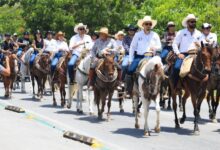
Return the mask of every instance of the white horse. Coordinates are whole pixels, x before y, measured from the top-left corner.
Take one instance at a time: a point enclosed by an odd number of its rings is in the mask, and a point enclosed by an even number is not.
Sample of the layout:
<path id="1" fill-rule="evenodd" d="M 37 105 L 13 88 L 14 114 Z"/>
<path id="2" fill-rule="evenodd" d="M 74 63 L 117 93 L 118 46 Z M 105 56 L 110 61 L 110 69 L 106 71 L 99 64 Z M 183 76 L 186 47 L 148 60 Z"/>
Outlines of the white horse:
<path id="1" fill-rule="evenodd" d="M 138 114 L 137 110 L 138 106 L 138 100 L 139 96 L 143 104 L 145 121 L 144 128 L 144 134 L 145 136 L 150 135 L 150 130 L 148 124 L 148 119 L 149 107 L 152 99 L 153 100 L 154 100 L 156 104 L 156 110 L 157 116 L 156 121 L 155 132 L 160 132 L 160 119 L 159 114 L 160 116 L 160 111 L 159 98 L 157 98 L 160 89 L 160 85 L 164 77 L 164 75 L 162 67 L 163 65 L 159 56 L 155 56 L 147 62 L 142 68 L 138 77 L 138 85 L 135 81 L 134 85 L 133 90 L 134 93 L 133 98 L 135 105 L 135 128 L 140 128 L 140 126 L 138 122 Z"/>
<path id="2" fill-rule="evenodd" d="M 75 79 L 77 83 L 77 101 L 76 108 L 78 113 L 83 113 L 82 103 L 83 99 L 83 86 L 86 86 L 88 81 L 88 77 L 90 66 L 91 60 L 91 56 L 89 55 L 87 55 L 80 63 L 78 67 L 76 72 Z M 76 88 L 75 86 L 73 87 L 70 86 L 69 91 L 69 98 L 67 103 L 67 107 L 70 108 L 71 108 L 72 101 L 74 90 L 76 90 Z M 89 102 L 89 110 L 90 114 L 93 114 L 93 100 L 94 99 L 90 98 L 90 90 L 87 90 L 87 102 Z"/>

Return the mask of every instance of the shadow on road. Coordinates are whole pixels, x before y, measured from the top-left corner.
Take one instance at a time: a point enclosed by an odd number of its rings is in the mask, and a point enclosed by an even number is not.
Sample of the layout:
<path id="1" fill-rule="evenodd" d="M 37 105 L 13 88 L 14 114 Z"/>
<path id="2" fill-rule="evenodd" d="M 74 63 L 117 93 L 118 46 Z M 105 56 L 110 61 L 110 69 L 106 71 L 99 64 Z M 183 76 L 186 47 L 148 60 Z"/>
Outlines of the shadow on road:
<path id="1" fill-rule="evenodd" d="M 74 115 L 80 116 L 84 116 L 86 114 L 79 114 L 78 112 L 70 110 L 61 110 L 63 111 L 58 111 L 54 113 L 61 114 Z"/>
<path id="2" fill-rule="evenodd" d="M 200 118 L 199 120 L 199 124 L 205 124 L 211 122 L 209 119 Z M 194 117 L 188 117 L 187 116 L 186 121 L 194 122 Z"/>
<path id="3" fill-rule="evenodd" d="M 54 106 L 51 104 L 45 104 L 47 105 L 42 105 L 39 107 L 48 108 L 62 108 L 62 107 L 58 105 L 59 106 Z"/>
<path id="4" fill-rule="evenodd" d="M 21 98 L 20 100 L 30 101 L 35 102 L 42 102 L 40 101 L 39 100 L 39 99 L 34 98 L 36 99 L 30 98 Z"/>
<path id="5" fill-rule="evenodd" d="M 192 135 L 192 133 L 193 131 L 188 129 L 182 128 L 177 129 L 173 127 L 163 127 L 165 126 L 161 127 L 161 132 L 173 133 L 181 135 L 188 135 L 188 136 Z"/>
<path id="6" fill-rule="evenodd" d="M 212 132 L 218 132 L 220 135 L 220 129 L 218 129 L 214 131 Z"/>
<path id="7" fill-rule="evenodd" d="M 118 129 L 118 130 L 111 132 L 115 134 L 120 134 L 129 136 L 139 138 L 147 138 L 143 136 L 144 132 L 144 130 L 137 129 L 133 128 L 120 128 L 122 129 Z"/>
<path id="8" fill-rule="evenodd" d="M 122 112 L 124 113 L 116 112 L 111 112 L 111 115 L 124 116 L 130 117 L 134 117 L 134 114 L 129 112 Z"/>
<path id="9" fill-rule="evenodd" d="M 98 116 L 85 116 L 87 117 L 82 117 L 78 118 L 78 120 L 85 121 L 92 123 L 100 124 L 102 122 L 107 120 L 105 119 L 100 120 L 96 117 Z"/>

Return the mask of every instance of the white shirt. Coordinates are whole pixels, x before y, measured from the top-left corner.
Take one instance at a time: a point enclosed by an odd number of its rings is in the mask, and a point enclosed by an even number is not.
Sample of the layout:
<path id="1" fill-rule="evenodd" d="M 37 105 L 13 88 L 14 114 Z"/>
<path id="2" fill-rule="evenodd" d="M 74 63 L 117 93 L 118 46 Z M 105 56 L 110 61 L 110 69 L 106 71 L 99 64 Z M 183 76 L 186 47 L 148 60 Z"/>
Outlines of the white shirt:
<path id="1" fill-rule="evenodd" d="M 206 37 L 206 35 L 202 33 L 201 39 L 203 42 L 204 43 L 213 44 L 213 47 L 216 47 L 217 45 L 217 35 L 214 33 L 209 33 Z"/>
<path id="2" fill-rule="evenodd" d="M 44 38 L 45 47 L 45 51 L 51 52 L 55 52 L 56 50 L 56 40 L 52 39 L 51 40 L 45 39 Z"/>
<path id="3" fill-rule="evenodd" d="M 92 40 L 90 36 L 85 34 L 82 39 L 79 35 L 80 34 L 75 34 L 77 35 L 72 36 L 71 40 L 70 38 L 69 49 L 72 50 L 72 54 L 74 54 L 78 56 L 80 56 L 81 52 L 84 48 L 89 49 L 91 49 L 92 45 Z M 81 45 L 74 49 L 72 49 L 73 46 L 81 42 L 82 41 L 86 42 L 84 43 L 86 44 Z"/>
<path id="4" fill-rule="evenodd" d="M 133 60 L 135 50 L 136 51 L 138 55 L 143 55 L 147 52 L 151 52 L 150 49 L 153 48 L 156 50 L 162 49 L 161 48 L 161 44 L 160 39 L 158 34 L 152 31 L 150 31 L 147 35 L 143 30 L 138 32 L 137 32 L 134 37 L 131 43 L 130 49 L 129 52 L 129 61 L 132 62 Z"/>
<path id="5" fill-rule="evenodd" d="M 64 41 L 57 40 L 56 43 L 56 52 L 61 51 L 69 51 L 69 49 L 68 44 Z"/>
<path id="6" fill-rule="evenodd" d="M 120 51 L 124 51 L 123 45 L 122 42 L 124 41 L 116 40 L 116 48 L 119 52 L 120 49 Z"/>
<path id="7" fill-rule="evenodd" d="M 197 47 L 195 43 L 196 43 L 200 44 L 201 38 L 201 32 L 195 29 L 195 30 L 192 35 L 186 27 L 185 29 L 183 29 L 177 32 L 177 34 L 172 45 L 174 53 L 178 55 L 180 53 L 186 53 L 189 51 L 187 50 L 197 49 Z"/>

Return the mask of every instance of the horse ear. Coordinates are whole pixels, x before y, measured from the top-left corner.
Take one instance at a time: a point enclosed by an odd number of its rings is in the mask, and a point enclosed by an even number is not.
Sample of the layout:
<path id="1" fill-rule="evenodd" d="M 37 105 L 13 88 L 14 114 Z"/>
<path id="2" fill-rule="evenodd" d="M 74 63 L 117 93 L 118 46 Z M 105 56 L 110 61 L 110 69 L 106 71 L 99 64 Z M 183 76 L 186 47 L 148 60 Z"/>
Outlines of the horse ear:
<path id="1" fill-rule="evenodd" d="M 203 49 L 204 45 L 203 41 L 201 41 L 201 42 L 201 46 Z"/>
<path id="2" fill-rule="evenodd" d="M 159 68 L 159 65 L 157 64 L 155 64 L 154 69 L 155 72 L 157 72 Z"/>

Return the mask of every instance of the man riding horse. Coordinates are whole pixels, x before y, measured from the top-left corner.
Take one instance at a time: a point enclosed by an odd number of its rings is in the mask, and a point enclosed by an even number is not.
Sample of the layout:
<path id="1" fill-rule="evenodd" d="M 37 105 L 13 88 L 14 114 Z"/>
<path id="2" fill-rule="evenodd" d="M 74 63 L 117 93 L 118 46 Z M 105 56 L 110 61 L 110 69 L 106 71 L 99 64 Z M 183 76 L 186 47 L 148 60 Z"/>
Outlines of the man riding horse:
<path id="1" fill-rule="evenodd" d="M 157 23 L 157 21 L 152 19 L 151 16 L 145 16 L 144 18 L 138 21 L 138 25 L 142 30 L 136 33 L 131 43 L 130 49 L 129 52 L 129 66 L 127 75 L 126 80 L 127 85 L 132 85 L 132 76 L 138 66 L 139 62 L 144 58 L 148 58 L 146 59 L 152 58 L 156 51 L 161 49 L 161 44 L 159 36 L 156 32 L 152 31 L 152 30 L 155 26 Z M 133 87 L 127 87 L 127 90 L 130 95 Z"/>
<path id="2" fill-rule="evenodd" d="M 95 69 L 98 63 L 98 60 L 101 59 L 107 55 L 112 54 L 112 53 L 117 54 L 116 44 L 114 39 L 110 38 L 109 32 L 108 28 L 104 27 L 102 27 L 99 31 L 99 37 L 95 42 L 93 46 L 91 51 L 91 55 L 93 63 L 91 65 L 89 73 L 89 88 L 92 89 L 95 83 Z M 121 69 L 117 63 L 116 62 L 116 66 L 118 70 L 118 80 L 120 80 L 121 76 Z"/>
<path id="3" fill-rule="evenodd" d="M 74 69 L 76 65 L 76 63 L 80 56 L 83 51 L 83 50 L 88 49 L 90 50 L 91 48 L 92 41 L 90 36 L 88 35 L 87 34 L 89 30 L 87 29 L 87 25 L 82 24 L 84 23 L 78 23 L 74 28 L 74 32 L 77 33 L 76 35 L 72 36 L 72 38 L 70 40 L 69 48 L 72 54 L 72 56 L 68 63 L 68 65 L 69 81 L 70 85 L 74 83 L 75 75 Z"/>
<path id="4" fill-rule="evenodd" d="M 212 46 L 214 49 L 217 45 L 217 36 L 216 34 L 211 32 L 212 25 L 208 23 L 203 23 L 202 26 L 202 34 L 201 39 L 203 42 L 203 43 L 207 44 L 212 45 Z"/>

